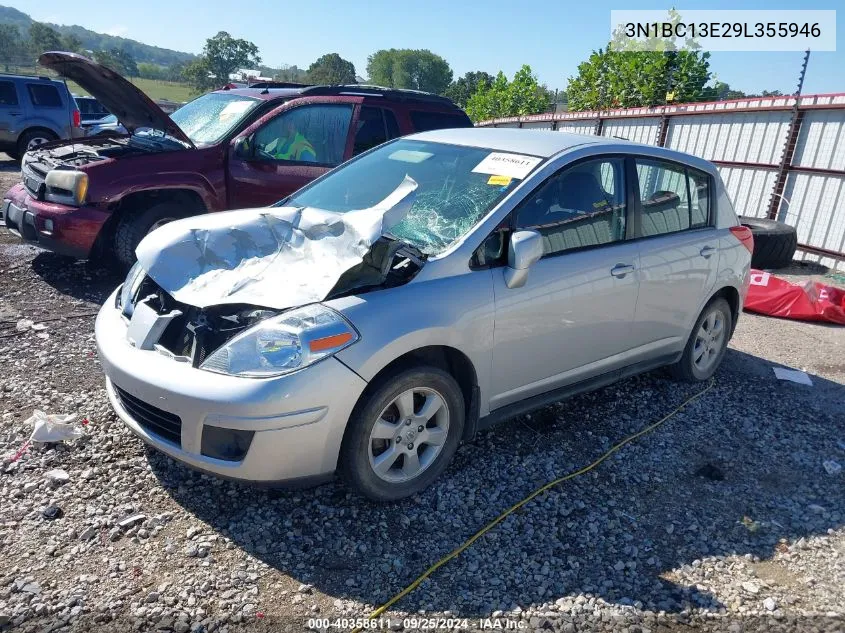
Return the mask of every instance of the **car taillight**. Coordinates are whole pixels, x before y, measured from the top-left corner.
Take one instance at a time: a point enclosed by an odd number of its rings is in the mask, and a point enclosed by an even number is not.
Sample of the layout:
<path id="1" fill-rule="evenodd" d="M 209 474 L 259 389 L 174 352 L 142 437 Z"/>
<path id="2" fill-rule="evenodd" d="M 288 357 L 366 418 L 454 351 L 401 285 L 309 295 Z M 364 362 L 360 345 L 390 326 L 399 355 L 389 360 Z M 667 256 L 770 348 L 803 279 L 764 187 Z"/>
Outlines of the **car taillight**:
<path id="1" fill-rule="evenodd" d="M 730 227 L 730 232 L 739 239 L 740 242 L 746 247 L 749 252 L 753 254 L 754 246 L 754 241 L 751 229 L 742 225 L 739 225 Z"/>
<path id="2" fill-rule="evenodd" d="M 74 110 L 73 113 L 73 126 L 76 127 L 80 127 L 81 125 L 81 115 L 79 110 Z"/>

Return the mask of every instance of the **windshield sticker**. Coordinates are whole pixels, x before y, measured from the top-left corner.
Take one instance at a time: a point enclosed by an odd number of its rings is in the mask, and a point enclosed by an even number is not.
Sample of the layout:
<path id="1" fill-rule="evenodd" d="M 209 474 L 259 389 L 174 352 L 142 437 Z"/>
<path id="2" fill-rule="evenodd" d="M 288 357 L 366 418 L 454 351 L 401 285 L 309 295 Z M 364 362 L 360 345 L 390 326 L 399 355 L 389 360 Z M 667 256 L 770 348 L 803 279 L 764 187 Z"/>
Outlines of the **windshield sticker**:
<path id="1" fill-rule="evenodd" d="M 432 157 L 433 153 L 411 150 L 398 150 L 389 155 L 388 159 L 409 163 L 420 163 Z"/>
<path id="2" fill-rule="evenodd" d="M 507 186 L 511 184 L 512 178 L 509 176 L 491 175 L 487 182 L 488 185 Z"/>
<path id="3" fill-rule="evenodd" d="M 479 163 L 472 171 L 478 173 L 502 176 L 508 176 L 512 178 L 523 179 L 537 165 L 543 160 L 540 158 L 516 154 L 497 152 L 492 152 Z"/>

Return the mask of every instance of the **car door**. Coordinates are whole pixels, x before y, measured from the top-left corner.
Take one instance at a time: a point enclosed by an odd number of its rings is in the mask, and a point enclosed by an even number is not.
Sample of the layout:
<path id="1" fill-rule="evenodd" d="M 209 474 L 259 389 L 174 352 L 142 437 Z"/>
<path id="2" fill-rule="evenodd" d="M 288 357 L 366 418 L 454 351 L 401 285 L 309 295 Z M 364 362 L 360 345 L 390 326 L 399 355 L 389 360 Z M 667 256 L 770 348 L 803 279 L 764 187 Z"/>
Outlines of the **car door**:
<path id="1" fill-rule="evenodd" d="M 645 355 L 672 354 L 685 344 L 698 313 L 716 281 L 719 262 L 719 236 L 711 217 L 711 199 L 712 185 L 710 176 L 681 164 L 662 160 L 636 158 L 637 197 L 634 208 L 633 227 L 639 249 L 640 269 L 640 290 L 634 322 L 633 335 Z"/>
<path id="2" fill-rule="evenodd" d="M 19 126 L 24 113 L 16 89 L 15 82 L 7 80 L 0 80 L 0 146 L 12 146 L 16 143 Z"/>
<path id="3" fill-rule="evenodd" d="M 513 213 L 513 230 L 534 229 L 543 235 L 544 255 L 530 270 L 525 285 L 519 288 L 508 288 L 502 274 L 494 274 L 495 320 L 490 410 L 570 384 L 616 370 L 624 363 L 625 352 L 631 347 L 630 334 L 638 293 L 638 248 L 636 243 L 626 241 L 627 202 L 625 157 L 609 156 L 589 159 L 565 168 L 548 179 L 525 199 Z"/>
<path id="4" fill-rule="evenodd" d="M 231 148 L 227 176 L 229 208 L 238 208 L 266 206 L 285 197 L 342 162 L 348 157 L 349 133 L 354 107 L 352 103 L 311 103 L 287 109 L 247 130 Z"/>

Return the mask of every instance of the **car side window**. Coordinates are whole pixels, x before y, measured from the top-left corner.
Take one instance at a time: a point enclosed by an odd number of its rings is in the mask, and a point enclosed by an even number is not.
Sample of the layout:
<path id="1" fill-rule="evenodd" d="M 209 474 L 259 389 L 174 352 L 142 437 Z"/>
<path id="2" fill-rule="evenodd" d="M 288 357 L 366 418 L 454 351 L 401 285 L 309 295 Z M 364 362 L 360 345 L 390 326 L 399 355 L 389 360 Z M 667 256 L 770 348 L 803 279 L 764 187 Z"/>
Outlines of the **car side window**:
<path id="1" fill-rule="evenodd" d="M 700 228 L 708 225 L 710 221 L 710 183 L 711 179 L 708 174 L 692 169 L 688 169 L 691 213 L 691 224 L 692 228 Z"/>
<path id="2" fill-rule="evenodd" d="M 637 237 L 650 237 L 678 232 L 705 225 L 708 221 L 708 183 L 705 175 L 703 198 L 696 184 L 696 200 L 691 204 L 690 197 L 691 186 L 688 181 L 686 168 L 681 165 L 655 160 L 637 158 L 635 162 L 639 186 L 641 209 L 638 225 Z"/>
<path id="3" fill-rule="evenodd" d="M 56 87 L 51 84 L 41 84 L 27 83 L 27 88 L 32 105 L 38 107 L 60 108 L 63 107 L 63 102 Z"/>
<path id="4" fill-rule="evenodd" d="M 468 116 L 462 112 L 455 112 L 451 113 L 426 111 L 410 111 L 410 117 L 415 131 L 420 132 L 440 129 L 472 127 L 472 123 Z"/>
<path id="5" fill-rule="evenodd" d="M 382 109 L 368 106 L 362 106 L 357 123 L 357 130 L 355 135 L 353 155 L 359 154 L 385 142 L 388 139 Z"/>
<path id="6" fill-rule="evenodd" d="M 19 103 L 15 86 L 13 82 L 7 81 L 0 81 L 0 106 L 17 106 Z"/>
<path id="7" fill-rule="evenodd" d="M 390 110 L 383 110 L 387 129 L 387 133 L 388 139 L 398 138 L 401 135 L 395 114 Z"/>
<path id="8" fill-rule="evenodd" d="M 626 208 L 624 159 L 615 157 L 584 161 L 563 170 L 548 179 L 524 201 L 516 211 L 515 220 L 516 229 L 535 229 L 543 236 L 544 255 L 552 255 L 578 249 L 614 243 L 625 239 Z"/>
<path id="9" fill-rule="evenodd" d="M 254 157 L 260 160 L 318 164 L 334 166 L 342 162 L 344 155 L 352 113 L 352 104 L 316 104 L 300 106 L 284 112 L 267 123 L 254 133 L 252 140 L 254 147 Z"/>

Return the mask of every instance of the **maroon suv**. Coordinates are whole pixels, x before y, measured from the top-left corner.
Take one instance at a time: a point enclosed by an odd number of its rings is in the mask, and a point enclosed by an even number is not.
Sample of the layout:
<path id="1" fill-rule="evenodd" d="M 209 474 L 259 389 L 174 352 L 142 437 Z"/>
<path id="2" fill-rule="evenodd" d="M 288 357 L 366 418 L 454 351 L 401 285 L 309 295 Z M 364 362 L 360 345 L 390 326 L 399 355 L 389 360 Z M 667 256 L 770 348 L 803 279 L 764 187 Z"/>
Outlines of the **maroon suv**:
<path id="1" fill-rule="evenodd" d="M 44 53 L 38 62 L 79 84 L 118 117 L 130 136 L 98 137 L 72 142 L 56 142 L 26 153 L 22 161 L 22 182 L 7 191 L 0 207 L 0 222 L 23 239 L 57 252 L 82 259 L 113 253 L 124 266 L 134 262 L 136 246 L 148 232 L 168 221 L 209 211 L 262 206 L 276 202 L 342 162 L 389 139 L 422 130 L 472 126 L 468 116 L 448 99 L 425 93 L 365 86 L 307 86 L 278 88 L 270 84 L 243 89 L 220 90 L 203 95 L 168 116 L 137 88 L 113 71 L 74 53 Z"/>

